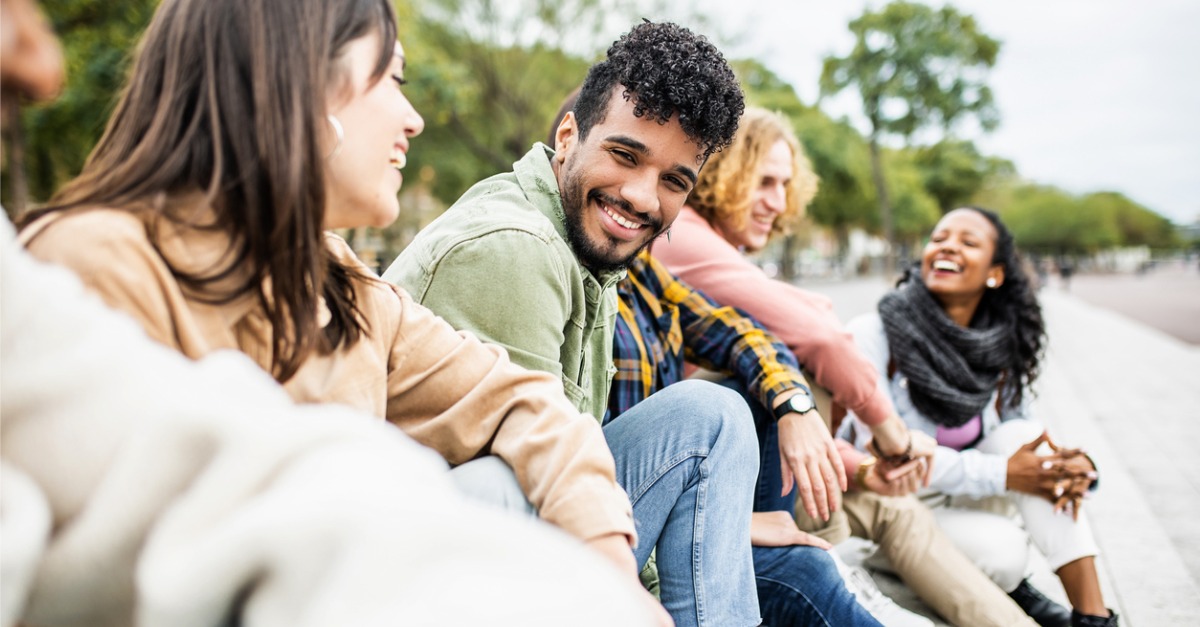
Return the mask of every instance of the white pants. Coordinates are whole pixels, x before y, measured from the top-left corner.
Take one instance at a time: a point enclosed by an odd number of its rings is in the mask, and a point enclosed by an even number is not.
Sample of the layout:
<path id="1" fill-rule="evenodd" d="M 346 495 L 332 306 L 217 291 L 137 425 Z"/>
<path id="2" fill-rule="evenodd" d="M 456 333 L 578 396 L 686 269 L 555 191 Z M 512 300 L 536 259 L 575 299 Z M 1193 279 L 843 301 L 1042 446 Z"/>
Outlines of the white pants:
<path id="1" fill-rule="evenodd" d="M 1054 572 L 1066 564 L 1084 557 L 1097 555 L 1098 551 L 1085 512 L 1081 512 L 1077 521 L 1067 512 L 1055 514 L 1052 503 L 1042 498 L 1010 490 L 1001 496 L 978 499 L 966 497 L 951 497 L 938 493 L 921 496 L 932 509 L 939 524 L 959 548 L 1005 591 L 1012 591 L 1027 575 L 1027 535 L 1043 554 Z M 1021 446 L 1038 437 L 1044 431 L 1041 424 L 1029 420 L 1011 420 L 1005 422 L 982 439 L 976 448 L 982 452 L 1009 457 Z M 1049 453 L 1049 448 L 1044 445 L 1039 453 Z"/>

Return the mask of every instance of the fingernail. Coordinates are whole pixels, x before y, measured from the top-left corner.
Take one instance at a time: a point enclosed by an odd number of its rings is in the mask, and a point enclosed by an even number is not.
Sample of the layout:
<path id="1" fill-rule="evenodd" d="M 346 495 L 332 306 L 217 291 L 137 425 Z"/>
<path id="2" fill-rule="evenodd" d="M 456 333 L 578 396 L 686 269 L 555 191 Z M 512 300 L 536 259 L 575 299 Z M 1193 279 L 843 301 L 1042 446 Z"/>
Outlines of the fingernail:
<path id="1" fill-rule="evenodd" d="M 1094 471 L 1089 471 L 1086 473 L 1086 477 L 1093 480 L 1098 478 L 1098 474 Z"/>
<path id="2" fill-rule="evenodd" d="M 1048 470 L 1052 468 L 1053 465 L 1051 461 L 1047 460 L 1048 461 L 1043 461 L 1041 465 L 1042 469 Z"/>
<path id="3" fill-rule="evenodd" d="M 1055 497 L 1056 496 L 1060 496 L 1064 493 L 1064 488 L 1061 486 L 1056 486 L 1054 490 Z"/>

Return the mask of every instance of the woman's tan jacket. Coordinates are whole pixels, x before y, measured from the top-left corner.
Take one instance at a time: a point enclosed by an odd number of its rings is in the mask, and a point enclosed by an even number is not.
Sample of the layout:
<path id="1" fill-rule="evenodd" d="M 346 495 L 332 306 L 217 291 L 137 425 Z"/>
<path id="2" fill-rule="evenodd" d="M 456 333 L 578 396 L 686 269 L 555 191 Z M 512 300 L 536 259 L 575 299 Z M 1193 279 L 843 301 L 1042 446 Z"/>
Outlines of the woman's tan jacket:
<path id="1" fill-rule="evenodd" d="M 579 413 L 564 396 L 560 383 L 551 375 L 528 371 L 511 363 L 504 350 L 459 332 L 415 302 L 404 291 L 380 280 L 356 281 L 357 303 L 370 330 L 352 346 L 309 358 L 283 387 L 299 402 L 341 403 L 389 420 L 419 442 L 438 451 L 450 464 L 460 464 L 483 455 L 498 455 L 513 468 L 526 495 L 543 519 L 584 540 L 619 532 L 636 542 L 630 501 L 615 479 L 614 463 L 597 420 Z M 104 209 L 73 210 L 44 217 L 21 232 L 21 240 L 36 257 L 71 268 L 111 306 L 135 316 L 152 338 L 195 359 L 224 348 L 245 352 L 266 371 L 271 372 L 271 327 L 258 294 L 247 294 L 224 304 L 208 304 L 189 294 L 173 276 L 172 269 L 194 273 L 220 267 L 229 248 L 228 236 L 217 230 L 185 226 L 212 220 L 208 207 L 193 205 L 184 220 L 166 220 L 160 213 Z M 327 243 L 337 258 L 370 274 L 340 237 L 330 234 Z"/>

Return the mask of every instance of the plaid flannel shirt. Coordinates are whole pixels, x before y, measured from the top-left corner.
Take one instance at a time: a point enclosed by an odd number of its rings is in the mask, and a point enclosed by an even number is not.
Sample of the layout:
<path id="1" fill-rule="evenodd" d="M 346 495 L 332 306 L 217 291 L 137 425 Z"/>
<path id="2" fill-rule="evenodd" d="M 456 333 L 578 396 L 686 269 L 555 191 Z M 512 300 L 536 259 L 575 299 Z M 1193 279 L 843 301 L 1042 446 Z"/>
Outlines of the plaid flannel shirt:
<path id="1" fill-rule="evenodd" d="M 702 293 L 681 282 L 647 251 L 642 251 L 631 264 L 626 277 L 618 285 L 618 316 L 614 341 L 614 361 L 616 370 L 610 391 L 607 420 L 616 417 L 653 393 L 683 378 L 685 360 L 735 377 L 767 407 L 772 407 L 777 395 L 806 383 L 795 358 L 788 348 L 745 313 L 733 307 L 720 306 Z"/>

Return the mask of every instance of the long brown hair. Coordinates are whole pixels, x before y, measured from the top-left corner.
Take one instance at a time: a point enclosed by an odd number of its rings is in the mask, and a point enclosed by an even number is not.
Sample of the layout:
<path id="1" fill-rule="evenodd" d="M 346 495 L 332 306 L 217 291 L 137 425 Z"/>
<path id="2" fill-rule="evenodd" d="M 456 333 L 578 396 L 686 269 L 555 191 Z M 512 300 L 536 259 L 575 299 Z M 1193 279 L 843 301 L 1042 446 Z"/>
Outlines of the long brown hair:
<path id="1" fill-rule="evenodd" d="M 328 134 L 325 98 L 344 85 L 347 69 L 338 60 L 348 43 L 375 31 L 382 44 L 371 81 L 380 80 L 392 58 L 396 32 L 394 10 L 387 0 L 163 0 L 139 46 L 133 69 L 104 133 L 81 172 L 54 197 L 49 206 L 30 215 L 25 224 L 46 213 L 87 206 L 163 211 L 168 198 L 202 191 L 216 213 L 216 228 L 229 234 L 232 247 L 221 266 L 193 274 L 171 268 L 183 286 L 208 302 L 223 303 L 257 290 L 272 325 L 273 374 L 280 382 L 290 379 L 313 350 L 324 352 L 356 342 L 368 329 L 355 301 L 352 280 L 363 275 L 337 262 L 324 243 L 325 192 L 322 148 L 318 138 Z M 249 267 L 247 280 L 219 293 L 212 284 Z M 319 297 L 323 295 L 332 318 L 322 334 L 317 318 Z M 262 281 L 269 276 L 269 295 Z"/>

